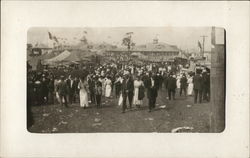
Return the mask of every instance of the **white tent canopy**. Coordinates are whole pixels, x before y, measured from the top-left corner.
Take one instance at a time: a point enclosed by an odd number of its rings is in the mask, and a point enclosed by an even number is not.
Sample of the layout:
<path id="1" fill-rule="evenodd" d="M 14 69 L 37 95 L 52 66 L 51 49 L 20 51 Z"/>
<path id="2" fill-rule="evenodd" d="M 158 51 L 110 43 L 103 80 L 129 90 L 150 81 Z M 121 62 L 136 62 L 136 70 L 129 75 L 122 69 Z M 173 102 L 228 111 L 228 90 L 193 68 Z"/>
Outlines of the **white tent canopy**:
<path id="1" fill-rule="evenodd" d="M 139 52 L 133 52 L 131 55 L 133 56 L 144 57 L 145 55 Z"/>
<path id="2" fill-rule="evenodd" d="M 70 56 L 71 54 L 72 53 L 67 50 L 65 50 L 65 51 L 59 54 L 59 55 L 47 60 L 44 61 L 48 63 L 63 61 L 62 60 Z"/>

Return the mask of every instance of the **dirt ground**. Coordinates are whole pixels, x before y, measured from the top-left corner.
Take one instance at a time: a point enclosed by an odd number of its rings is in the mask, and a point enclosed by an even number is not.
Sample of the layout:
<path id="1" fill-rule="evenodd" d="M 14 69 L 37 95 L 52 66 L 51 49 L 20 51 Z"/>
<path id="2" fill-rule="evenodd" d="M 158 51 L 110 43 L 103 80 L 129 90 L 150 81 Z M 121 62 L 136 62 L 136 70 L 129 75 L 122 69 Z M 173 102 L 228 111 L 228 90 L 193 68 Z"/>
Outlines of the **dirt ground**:
<path id="1" fill-rule="evenodd" d="M 85 109 L 81 108 L 78 103 L 72 104 L 69 108 L 63 107 L 60 104 L 40 106 L 33 106 L 32 111 L 34 120 L 34 124 L 28 129 L 30 132 L 41 133 L 79 133 L 102 132 L 175 132 L 200 132 L 204 133 L 209 132 L 210 128 L 209 113 L 210 115 L 210 103 L 193 104 L 193 96 L 183 97 L 185 96 L 180 97 L 177 90 L 176 96 L 176 100 L 168 101 L 166 90 L 164 89 L 159 91 L 159 96 L 158 96 L 155 110 L 149 113 L 148 110 L 147 98 L 144 98 L 143 102 L 143 106 L 139 109 L 135 107 L 123 114 L 121 107 L 117 105 L 118 99 L 114 98 L 108 99 L 102 97 L 102 108 L 97 108 L 91 103 L 89 108 Z"/>

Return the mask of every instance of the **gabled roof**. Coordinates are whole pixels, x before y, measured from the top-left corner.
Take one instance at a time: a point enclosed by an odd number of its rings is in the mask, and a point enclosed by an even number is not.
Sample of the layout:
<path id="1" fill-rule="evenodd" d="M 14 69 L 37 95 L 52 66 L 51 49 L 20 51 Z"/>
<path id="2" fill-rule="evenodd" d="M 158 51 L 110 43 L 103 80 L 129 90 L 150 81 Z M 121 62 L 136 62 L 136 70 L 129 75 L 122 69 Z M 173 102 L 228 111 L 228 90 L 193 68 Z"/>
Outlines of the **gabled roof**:
<path id="1" fill-rule="evenodd" d="M 50 59 L 48 59 L 45 61 L 49 63 L 54 62 L 58 62 L 63 60 L 72 54 L 70 53 L 72 52 L 70 52 L 66 50 L 65 51 L 54 57 Z"/>
<path id="2" fill-rule="evenodd" d="M 37 43 L 39 44 L 34 45 L 33 49 L 34 48 L 47 49 L 53 49 L 48 46 L 42 43 Z"/>
<path id="3" fill-rule="evenodd" d="M 121 51 L 122 52 L 127 51 L 129 50 L 125 47 L 119 47 L 115 48 L 110 48 L 105 51 Z"/>
<path id="4" fill-rule="evenodd" d="M 139 45 L 134 48 L 134 50 L 143 51 L 153 51 L 151 52 L 159 51 L 174 52 L 179 52 L 179 48 L 178 50 L 177 46 L 166 44 L 168 43 L 159 43 L 155 44 L 153 43 L 149 43 L 144 45 Z"/>
<path id="5" fill-rule="evenodd" d="M 177 48 L 178 47 L 174 45 L 170 45 L 166 43 L 158 43 L 156 44 L 152 43 L 148 43 L 144 45 L 136 45 L 135 47 L 131 48 L 131 51 L 136 51 L 155 52 L 159 51 L 164 52 L 177 52 L 181 51 Z M 120 47 L 118 48 L 110 49 L 107 51 L 127 51 L 129 50 L 125 47 Z"/>
<path id="6" fill-rule="evenodd" d="M 92 55 L 92 52 L 86 51 L 76 50 L 72 50 L 70 55 L 63 60 L 64 61 L 79 61 L 86 60 L 86 58 Z"/>
<path id="7" fill-rule="evenodd" d="M 93 53 L 85 50 L 72 50 L 70 51 L 66 50 L 64 51 L 58 55 L 50 59 L 45 60 L 45 63 L 49 63 L 64 62 L 80 61 L 84 61 L 89 60 L 88 57 L 90 57 L 92 54 Z"/>

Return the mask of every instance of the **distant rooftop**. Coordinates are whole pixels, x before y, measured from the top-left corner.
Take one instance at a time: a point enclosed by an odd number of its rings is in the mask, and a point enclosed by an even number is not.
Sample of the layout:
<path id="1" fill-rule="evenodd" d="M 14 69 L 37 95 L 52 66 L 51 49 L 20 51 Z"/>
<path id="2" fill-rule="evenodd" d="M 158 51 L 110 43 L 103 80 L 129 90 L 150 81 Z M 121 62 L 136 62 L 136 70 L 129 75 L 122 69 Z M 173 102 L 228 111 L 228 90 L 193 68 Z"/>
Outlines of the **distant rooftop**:
<path id="1" fill-rule="evenodd" d="M 52 48 L 42 43 L 37 43 L 39 44 L 36 44 L 32 47 L 35 48 L 48 49 L 52 49 Z"/>
<path id="2" fill-rule="evenodd" d="M 142 45 L 137 45 L 132 48 L 131 47 L 131 51 L 143 51 L 147 52 L 145 51 L 152 52 L 177 52 L 181 51 L 176 47 L 178 46 L 172 45 L 168 45 L 170 44 L 159 42 L 161 43 L 149 43 Z M 125 47 L 118 47 L 120 48 L 109 49 L 109 51 L 127 51 L 127 48 Z"/>

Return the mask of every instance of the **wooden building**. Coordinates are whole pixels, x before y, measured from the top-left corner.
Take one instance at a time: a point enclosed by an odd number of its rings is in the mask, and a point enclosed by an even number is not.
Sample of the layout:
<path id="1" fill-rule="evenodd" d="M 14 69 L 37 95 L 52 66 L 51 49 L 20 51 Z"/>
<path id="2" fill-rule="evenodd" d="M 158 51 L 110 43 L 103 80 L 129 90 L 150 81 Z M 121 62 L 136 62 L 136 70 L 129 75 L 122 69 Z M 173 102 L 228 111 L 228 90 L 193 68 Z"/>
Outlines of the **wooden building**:
<path id="1" fill-rule="evenodd" d="M 180 54 L 180 50 L 174 45 L 170 45 L 166 43 L 159 43 L 158 41 L 156 42 L 154 41 L 153 43 L 143 44 L 145 45 L 140 45 L 133 47 L 129 52 L 128 49 L 124 47 L 122 48 L 118 48 L 107 50 L 106 51 L 106 56 L 112 57 L 126 55 L 137 54 L 138 59 L 146 60 L 148 61 L 163 62 L 174 58 L 179 56 Z"/>
<path id="2" fill-rule="evenodd" d="M 213 27 L 212 30 L 211 37 L 211 42 L 213 46 L 212 48 L 211 55 L 212 60 L 211 61 L 211 119 L 210 117 L 211 123 L 210 122 L 211 129 L 210 127 L 211 132 L 222 132 L 225 128 L 225 94 L 226 86 L 225 88 L 226 82 L 225 74 L 226 70 L 225 64 L 226 46 L 226 35 L 225 30 L 221 28 L 217 28 Z"/>

